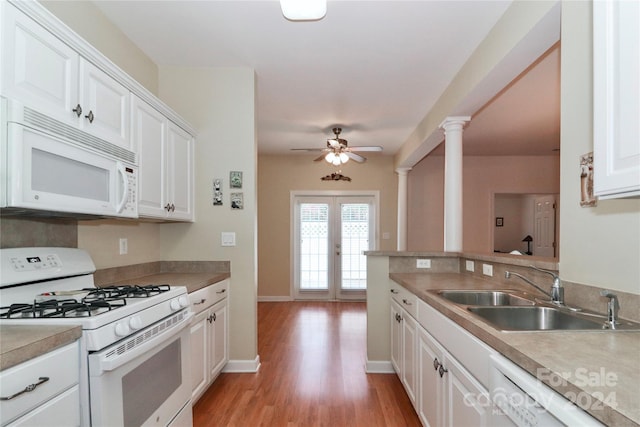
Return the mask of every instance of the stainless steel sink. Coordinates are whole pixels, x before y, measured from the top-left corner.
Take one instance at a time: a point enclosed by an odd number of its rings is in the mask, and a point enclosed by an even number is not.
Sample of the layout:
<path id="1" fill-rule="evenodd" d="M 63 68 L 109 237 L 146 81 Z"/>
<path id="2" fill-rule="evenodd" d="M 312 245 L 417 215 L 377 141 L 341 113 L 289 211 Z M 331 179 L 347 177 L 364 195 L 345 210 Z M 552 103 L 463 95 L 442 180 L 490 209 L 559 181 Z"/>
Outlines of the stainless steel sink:
<path id="1" fill-rule="evenodd" d="M 574 314 L 565 312 L 555 308 L 536 306 L 534 307 L 469 307 L 468 310 L 491 324 L 498 329 L 509 331 L 532 331 L 555 330 L 603 330 L 604 321 L 586 319 Z"/>
<path id="2" fill-rule="evenodd" d="M 438 295 L 452 302 L 459 304 L 473 306 L 533 306 L 535 302 L 520 296 L 515 295 L 513 292 L 507 291 L 473 290 L 442 290 L 437 292 Z"/>

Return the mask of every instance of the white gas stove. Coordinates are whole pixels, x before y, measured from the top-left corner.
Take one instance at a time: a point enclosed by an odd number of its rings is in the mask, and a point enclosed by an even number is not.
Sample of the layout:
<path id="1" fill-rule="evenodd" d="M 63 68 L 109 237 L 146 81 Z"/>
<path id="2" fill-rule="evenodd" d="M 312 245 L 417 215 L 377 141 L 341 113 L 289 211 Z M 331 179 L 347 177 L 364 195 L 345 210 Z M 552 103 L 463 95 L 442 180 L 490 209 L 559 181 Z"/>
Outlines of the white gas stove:
<path id="1" fill-rule="evenodd" d="M 167 285 L 96 287 L 93 280 L 95 266 L 89 255 L 83 250 L 67 248 L 16 248 L 0 250 L 0 324 L 21 325 L 81 325 L 83 332 L 81 340 L 81 391 L 81 400 L 83 425 L 189 425 L 182 414 L 190 411 L 189 337 L 188 328 L 192 316 L 186 288 Z M 153 384 L 154 389 L 148 391 L 149 398 L 141 401 L 139 396 L 145 396 L 135 378 L 147 384 Z M 151 371 L 152 366 L 158 370 L 157 374 Z M 127 404 L 128 394 L 133 402 Z"/>

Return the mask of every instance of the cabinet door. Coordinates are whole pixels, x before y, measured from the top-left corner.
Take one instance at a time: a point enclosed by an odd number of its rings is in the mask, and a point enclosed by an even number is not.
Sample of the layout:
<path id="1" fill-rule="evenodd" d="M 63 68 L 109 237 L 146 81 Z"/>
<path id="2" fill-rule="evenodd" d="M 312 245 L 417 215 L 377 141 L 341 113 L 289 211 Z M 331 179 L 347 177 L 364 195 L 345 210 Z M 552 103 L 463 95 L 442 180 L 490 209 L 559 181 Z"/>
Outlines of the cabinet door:
<path id="1" fill-rule="evenodd" d="M 418 415 L 424 426 L 431 427 L 441 426 L 444 415 L 444 387 L 445 383 L 440 377 L 438 371 L 439 366 L 444 360 L 444 351 L 440 345 L 422 328 L 418 326 L 418 398 L 416 406 Z"/>
<path id="2" fill-rule="evenodd" d="M 625 1 L 603 0 L 593 2 L 594 67 L 594 190 L 596 195 L 606 198 L 640 196 L 640 97 L 640 30 L 638 23 L 640 16 L 640 3 L 636 1 Z"/>
<path id="3" fill-rule="evenodd" d="M 210 374 L 210 381 L 216 378 L 228 360 L 228 332 L 227 328 L 228 322 L 227 303 L 226 299 L 214 306 L 211 310 L 213 318 L 211 325 L 213 339 L 211 351 L 211 361 L 210 365 L 211 369 Z"/>
<path id="4" fill-rule="evenodd" d="M 80 426 L 80 400 L 79 387 L 77 385 L 41 405 L 37 408 L 7 426 L 8 427 L 27 427 L 31 426 L 46 427 L 73 426 Z"/>
<path id="5" fill-rule="evenodd" d="M 401 310 L 396 302 L 392 298 L 391 303 L 391 316 L 390 320 L 391 324 L 391 363 L 396 373 L 401 377 L 401 355 L 402 347 L 401 349 L 402 335 L 402 325 Z"/>
<path id="6" fill-rule="evenodd" d="M 469 426 L 480 427 L 488 425 L 488 418 L 491 413 L 491 403 L 488 391 L 461 365 L 457 361 L 451 357 L 447 357 L 444 363 L 448 371 L 444 375 L 443 379 L 446 383 L 447 393 L 445 408 L 446 414 L 446 420 L 445 425 L 453 427 L 464 426 Z"/>
<path id="7" fill-rule="evenodd" d="M 403 311 L 402 332 L 402 382 L 412 403 L 415 407 L 416 397 L 416 380 L 417 376 L 416 367 L 417 323 L 410 315 Z"/>
<path id="8" fill-rule="evenodd" d="M 0 5 L 3 9 L 2 25 L 1 68 L 1 94 L 9 98 L 15 99 L 30 107 L 67 124 L 77 127 L 79 122 L 78 116 L 72 111 L 79 101 L 78 94 L 78 66 L 79 56 L 75 51 L 7 2 Z"/>
<path id="9" fill-rule="evenodd" d="M 133 121 L 133 140 L 139 155 L 138 194 L 138 210 L 140 215 L 158 218 L 165 218 L 168 212 L 165 208 L 167 202 L 166 198 L 167 190 L 166 148 L 167 138 L 167 121 L 164 116 L 148 104 L 135 96 L 132 101 Z"/>
<path id="10" fill-rule="evenodd" d="M 81 103 L 83 110 L 80 127 L 87 132 L 127 150 L 133 151 L 129 133 L 130 119 L 129 111 L 130 95 L 129 90 L 105 73 L 84 59 L 80 59 L 80 77 L 81 81 L 80 90 Z"/>
<path id="11" fill-rule="evenodd" d="M 201 395 L 208 383 L 208 370 L 207 349 L 209 345 L 208 328 L 207 318 L 209 314 L 208 309 L 196 315 L 192 322 L 190 331 L 191 351 L 191 369 L 192 377 L 191 381 L 192 387 L 192 398 L 194 402 Z"/>
<path id="12" fill-rule="evenodd" d="M 194 141 L 192 136 L 182 129 L 169 121 L 168 134 L 168 154 L 167 154 L 169 174 L 168 191 L 168 201 L 171 205 L 169 217 L 173 219 L 188 220 L 193 220 L 193 157 Z"/>

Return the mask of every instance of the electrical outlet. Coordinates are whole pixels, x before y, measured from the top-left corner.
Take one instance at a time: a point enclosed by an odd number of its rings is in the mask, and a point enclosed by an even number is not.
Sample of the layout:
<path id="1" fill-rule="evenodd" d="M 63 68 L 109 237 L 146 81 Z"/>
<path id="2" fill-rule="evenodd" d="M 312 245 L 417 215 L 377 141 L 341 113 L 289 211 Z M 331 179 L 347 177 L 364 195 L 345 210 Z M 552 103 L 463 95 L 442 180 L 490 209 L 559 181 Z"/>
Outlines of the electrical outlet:
<path id="1" fill-rule="evenodd" d="M 493 276 L 493 266 L 489 264 L 483 264 L 483 274 L 489 276 Z"/>
<path id="2" fill-rule="evenodd" d="M 431 268 L 431 260 L 429 259 L 417 259 L 416 264 L 416 268 Z"/>
<path id="3" fill-rule="evenodd" d="M 124 255 L 128 253 L 128 239 L 126 238 L 120 238 L 119 241 L 119 253 L 120 255 Z"/>
<path id="4" fill-rule="evenodd" d="M 474 265 L 474 261 L 470 260 L 466 260 L 466 270 L 472 272 L 474 272 L 475 267 Z"/>
<path id="5" fill-rule="evenodd" d="M 221 232 L 221 246 L 226 247 L 236 246 L 236 233 L 234 232 Z"/>

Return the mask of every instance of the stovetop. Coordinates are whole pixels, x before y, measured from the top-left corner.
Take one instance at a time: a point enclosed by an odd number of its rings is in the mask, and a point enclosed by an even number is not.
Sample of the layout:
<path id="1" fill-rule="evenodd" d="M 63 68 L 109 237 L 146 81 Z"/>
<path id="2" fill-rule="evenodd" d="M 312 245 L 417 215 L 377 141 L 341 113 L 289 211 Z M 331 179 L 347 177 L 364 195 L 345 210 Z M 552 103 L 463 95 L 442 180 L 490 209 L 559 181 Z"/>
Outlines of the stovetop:
<path id="1" fill-rule="evenodd" d="M 125 306 L 133 299 L 150 298 L 161 294 L 170 290 L 170 285 L 164 284 L 163 285 L 129 286 L 114 286 L 99 288 L 87 288 L 74 291 L 57 291 L 45 292 L 37 295 L 34 301 L 15 302 L 7 306 L 0 307 L 0 319 L 59 318 L 81 318 L 100 315 Z"/>
<path id="2" fill-rule="evenodd" d="M 94 264 L 86 251 L 68 248 L 17 248 L 13 249 L 0 249 L 0 323 L 16 325 L 82 325 L 84 339 L 90 352 L 99 350 L 181 311 L 191 310 L 186 287 L 166 285 L 96 287 L 93 280 Z"/>

